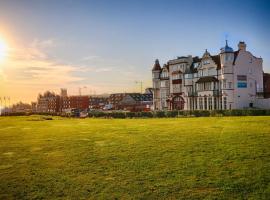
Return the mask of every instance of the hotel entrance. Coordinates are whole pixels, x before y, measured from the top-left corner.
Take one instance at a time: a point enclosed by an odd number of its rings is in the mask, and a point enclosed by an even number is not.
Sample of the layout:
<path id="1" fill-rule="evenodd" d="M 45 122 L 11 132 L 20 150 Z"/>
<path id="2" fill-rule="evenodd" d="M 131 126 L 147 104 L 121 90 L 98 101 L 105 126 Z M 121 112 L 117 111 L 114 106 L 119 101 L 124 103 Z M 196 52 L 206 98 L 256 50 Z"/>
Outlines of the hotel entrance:
<path id="1" fill-rule="evenodd" d="M 183 97 L 179 96 L 177 96 L 173 97 L 174 98 L 168 100 L 170 110 L 182 110 L 184 109 L 184 105 L 185 101 L 184 101 Z"/>

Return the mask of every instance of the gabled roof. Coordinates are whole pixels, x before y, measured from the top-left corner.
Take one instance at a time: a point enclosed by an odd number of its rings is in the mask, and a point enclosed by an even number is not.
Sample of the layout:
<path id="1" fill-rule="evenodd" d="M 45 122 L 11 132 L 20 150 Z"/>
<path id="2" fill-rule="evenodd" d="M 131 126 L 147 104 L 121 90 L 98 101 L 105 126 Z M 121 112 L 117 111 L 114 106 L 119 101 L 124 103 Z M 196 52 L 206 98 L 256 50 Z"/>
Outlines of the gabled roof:
<path id="1" fill-rule="evenodd" d="M 153 94 L 130 94 L 128 95 L 136 101 L 152 101 L 153 99 Z"/>
<path id="2" fill-rule="evenodd" d="M 201 57 L 200 59 L 197 55 L 196 57 L 193 57 L 193 63 L 201 62 Z"/>
<path id="3" fill-rule="evenodd" d="M 218 79 L 212 76 L 208 76 L 206 77 L 201 77 L 196 83 L 211 82 L 218 82 Z"/>
<path id="4" fill-rule="evenodd" d="M 160 71 L 161 69 L 161 65 L 160 67 L 159 61 L 157 58 L 155 61 L 154 67 L 153 65 L 152 71 Z"/>
<path id="5" fill-rule="evenodd" d="M 213 55 L 215 56 L 211 56 L 212 60 L 216 63 L 217 67 L 217 69 L 221 69 L 221 65 L 220 56 L 218 55 Z"/>
<path id="6" fill-rule="evenodd" d="M 235 62 L 238 56 L 239 52 L 239 51 L 240 50 L 234 52 L 234 58 L 233 65 L 235 65 Z"/>

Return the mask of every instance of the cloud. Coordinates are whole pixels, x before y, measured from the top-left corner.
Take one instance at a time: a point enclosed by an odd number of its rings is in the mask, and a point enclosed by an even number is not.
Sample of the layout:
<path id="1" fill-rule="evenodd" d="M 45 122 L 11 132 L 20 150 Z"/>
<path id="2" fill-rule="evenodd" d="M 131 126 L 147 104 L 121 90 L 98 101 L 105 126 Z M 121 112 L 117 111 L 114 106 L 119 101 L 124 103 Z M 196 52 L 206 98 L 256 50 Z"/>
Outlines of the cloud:
<path id="1" fill-rule="evenodd" d="M 36 39 L 27 46 L 17 46 L 9 49 L 8 55 L 5 63 L 0 68 L 0 96 L 11 96 L 14 101 L 31 101 L 35 100 L 38 93 L 48 90 L 58 91 L 62 87 L 68 88 L 70 94 L 78 94 L 78 87 L 87 86 L 86 95 L 91 90 L 100 93 L 122 92 L 133 91 L 135 87 L 135 81 L 141 81 L 143 74 L 139 73 L 136 66 L 132 66 L 124 61 L 96 55 L 90 55 L 83 57 L 80 61 L 76 62 L 66 59 L 65 62 L 51 57 L 45 52 L 54 52 L 54 47 L 58 46 L 58 43 L 54 39 L 42 40 L 38 40 Z"/>
<path id="2" fill-rule="evenodd" d="M 43 84 L 47 86 L 50 85 L 61 85 L 83 80 L 82 78 L 74 75 L 73 72 L 75 72 L 79 69 L 77 67 L 69 65 L 63 63 L 59 63 L 49 59 L 46 54 L 36 47 L 37 42 L 35 42 L 34 48 L 33 46 L 22 48 L 12 49 L 8 58 L 2 73 L 5 74 L 5 81 L 19 84 L 37 84 L 41 85 Z"/>
<path id="3" fill-rule="evenodd" d="M 1 63 L 0 68 L 0 96 L 11 96 L 13 101 L 32 101 L 36 99 L 37 94 L 46 90 L 57 90 L 62 87 L 65 87 L 69 85 L 75 85 L 81 83 L 86 79 L 80 76 L 80 71 L 83 70 L 83 67 L 71 65 L 64 62 L 60 62 L 53 59 L 48 56 L 45 52 L 44 48 L 52 48 L 55 42 L 52 40 L 46 40 L 42 41 L 38 40 L 35 40 L 27 46 L 18 46 L 9 48 L 8 55 L 6 58 L 5 62 Z"/>
<path id="4" fill-rule="evenodd" d="M 50 48 L 55 47 L 57 43 L 56 42 L 54 39 L 45 39 L 47 40 L 34 39 L 32 43 L 31 42 L 31 47 L 35 49 L 39 49 Z"/>

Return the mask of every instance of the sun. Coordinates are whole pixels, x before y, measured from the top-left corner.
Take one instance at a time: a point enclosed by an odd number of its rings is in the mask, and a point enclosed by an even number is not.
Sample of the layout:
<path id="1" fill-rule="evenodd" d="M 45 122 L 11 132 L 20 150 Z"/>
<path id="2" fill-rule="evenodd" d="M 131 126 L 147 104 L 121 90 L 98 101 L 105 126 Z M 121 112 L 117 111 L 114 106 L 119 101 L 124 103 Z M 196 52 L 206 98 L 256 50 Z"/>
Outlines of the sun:
<path id="1" fill-rule="evenodd" d="M 3 61 L 6 55 L 7 51 L 7 46 L 4 40 L 0 38 L 0 62 Z"/>

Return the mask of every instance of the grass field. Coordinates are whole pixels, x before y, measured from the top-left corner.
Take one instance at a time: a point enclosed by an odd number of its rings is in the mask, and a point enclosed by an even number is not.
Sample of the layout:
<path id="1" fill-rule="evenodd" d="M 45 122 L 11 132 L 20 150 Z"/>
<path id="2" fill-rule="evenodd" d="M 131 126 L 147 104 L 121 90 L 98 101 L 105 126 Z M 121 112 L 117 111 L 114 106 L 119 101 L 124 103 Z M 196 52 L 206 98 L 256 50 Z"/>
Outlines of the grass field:
<path id="1" fill-rule="evenodd" d="M 163 119 L 78 119 L 56 118 L 52 120 L 39 120 L 40 116 L 32 116 L 28 117 L 0 117 L 0 199 L 205 199 L 270 199 L 270 117 L 238 117 Z"/>

